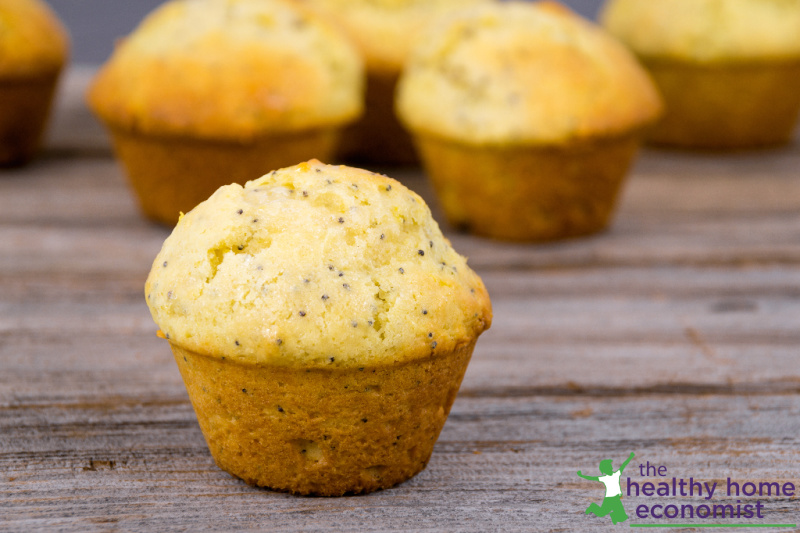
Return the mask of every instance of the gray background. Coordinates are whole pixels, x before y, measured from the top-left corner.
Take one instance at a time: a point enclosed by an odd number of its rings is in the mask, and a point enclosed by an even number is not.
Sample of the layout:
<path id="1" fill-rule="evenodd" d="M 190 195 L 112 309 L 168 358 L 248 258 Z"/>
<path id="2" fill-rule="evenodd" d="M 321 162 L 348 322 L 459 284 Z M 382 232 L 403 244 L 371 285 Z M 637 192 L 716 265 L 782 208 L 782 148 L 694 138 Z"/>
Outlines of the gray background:
<path id="1" fill-rule="evenodd" d="M 50 4 L 59 15 L 70 31 L 72 40 L 72 63 L 97 64 L 102 62 L 110 55 L 115 40 L 128 34 L 144 16 L 162 2 L 162 0 L 49 0 Z M 603 0 L 566 0 L 562 2 L 585 16 L 594 18 Z"/>

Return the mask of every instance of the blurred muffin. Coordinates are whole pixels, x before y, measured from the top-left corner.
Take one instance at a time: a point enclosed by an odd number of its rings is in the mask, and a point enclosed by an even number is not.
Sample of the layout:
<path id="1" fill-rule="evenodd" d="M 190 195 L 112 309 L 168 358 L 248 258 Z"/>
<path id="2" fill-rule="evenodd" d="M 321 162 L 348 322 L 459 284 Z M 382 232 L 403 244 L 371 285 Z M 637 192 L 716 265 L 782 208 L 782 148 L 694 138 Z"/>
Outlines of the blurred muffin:
<path id="1" fill-rule="evenodd" d="M 402 121 L 413 133 L 424 163 L 450 223 L 480 235 L 509 240 L 541 241 L 590 234 L 607 226 L 617 194 L 645 127 L 658 118 L 661 103 L 651 80 L 626 49 L 598 28 L 554 2 L 508 2 L 465 10 L 431 27 L 410 58 L 399 83 L 397 108 Z"/>
<path id="2" fill-rule="evenodd" d="M 46 4 L 38 0 L 0 0 L 0 166 L 22 164 L 30 160 L 38 148 L 44 130 L 60 72 L 67 59 L 69 45 L 67 33 L 55 15 Z"/>
<path id="3" fill-rule="evenodd" d="M 478 336 L 491 322 L 491 307 L 483 283 L 443 236 L 422 199 L 392 179 L 356 168 L 327 166 L 315 160 L 273 172 L 246 184 L 223 187 L 181 219 L 154 262 L 144 290 L 152 315 L 171 346 L 213 457 L 221 468 L 251 484 L 302 494 L 337 495 L 374 491 L 404 481 L 424 468 L 454 399 Z"/>
<path id="4" fill-rule="evenodd" d="M 251 180 L 269 170 L 313 157 L 328 157 L 334 150 L 339 130 L 362 113 L 362 62 L 353 46 L 336 30 L 294 4 L 278 0 L 173 0 L 156 9 L 117 49 L 95 79 L 88 95 L 91 106 L 109 127 L 118 156 L 122 160 L 145 215 L 166 224 L 175 224 L 180 211 L 188 211 L 224 184 Z"/>
<path id="5" fill-rule="evenodd" d="M 784 143 L 790 139 L 800 111 L 800 0 L 611 0 L 602 13 L 603 24 L 637 54 L 652 74 L 664 97 L 666 108 L 664 120 L 654 129 L 650 138 L 655 143 L 685 147 L 717 149 L 743 148 Z"/>
<path id="6" fill-rule="evenodd" d="M 463 7 L 489 2 L 491 0 L 301 0 L 341 27 L 353 40 L 365 60 L 367 71 L 366 105 L 363 117 L 345 132 L 340 153 L 345 159 L 385 164 L 406 164 L 416 162 L 417 158 L 409 135 L 400 125 L 394 112 L 394 96 L 398 77 L 411 48 L 419 39 L 423 30 L 432 20 Z"/>

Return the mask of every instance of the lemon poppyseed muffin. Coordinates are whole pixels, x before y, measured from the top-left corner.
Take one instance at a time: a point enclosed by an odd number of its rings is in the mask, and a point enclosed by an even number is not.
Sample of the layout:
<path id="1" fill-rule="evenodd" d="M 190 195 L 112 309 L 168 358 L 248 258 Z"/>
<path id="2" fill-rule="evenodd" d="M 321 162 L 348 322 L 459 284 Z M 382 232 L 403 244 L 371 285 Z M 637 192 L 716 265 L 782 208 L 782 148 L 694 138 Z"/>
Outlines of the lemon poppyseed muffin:
<path id="1" fill-rule="evenodd" d="M 221 468 L 253 484 L 304 494 L 335 495 L 372 491 L 399 483 L 424 468 L 454 399 L 478 336 L 491 324 L 491 310 L 484 284 L 443 236 L 422 199 L 392 179 L 361 170 L 310 162 L 276 171 L 244 185 L 225 186 L 181 219 L 155 260 L 145 290 L 152 317 L 170 343 L 213 456 Z"/>
<path id="2" fill-rule="evenodd" d="M 655 143 L 690 148 L 727 149 L 754 147 L 788 142 L 792 135 L 800 109 L 800 0 L 615 0 L 607 3 L 602 13 L 603 24 L 637 54 L 651 73 L 665 99 L 666 111 L 664 118 L 651 133 L 650 140 Z"/>
<path id="3" fill-rule="evenodd" d="M 40 143 L 47 119 L 60 72 L 67 59 L 69 45 L 67 33 L 56 16 L 45 3 L 38 0 L 0 0 L 0 166 L 26 163 L 34 155 Z"/>
<path id="4" fill-rule="evenodd" d="M 479 234 L 502 239 L 540 241 L 595 233 L 607 226 L 626 170 L 638 147 L 643 130 L 659 116 L 662 103 L 646 72 L 623 46 L 599 28 L 556 3 L 503 2 L 462 11 L 434 24 L 411 56 L 399 83 L 397 108 L 402 121 L 411 130 L 448 219 L 454 225 Z"/>
<path id="5" fill-rule="evenodd" d="M 280 0 L 173 0 L 156 9 L 117 49 L 95 78 L 88 96 L 91 106 L 110 128 L 118 156 L 122 160 L 145 215 L 155 220 L 174 225 L 180 211 L 188 211 L 222 185 L 254 179 L 266 171 L 312 157 L 328 157 L 334 149 L 340 128 L 361 115 L 363 75 L 361 60 L 353 46 L 338 31 L 294 3 Z"/>

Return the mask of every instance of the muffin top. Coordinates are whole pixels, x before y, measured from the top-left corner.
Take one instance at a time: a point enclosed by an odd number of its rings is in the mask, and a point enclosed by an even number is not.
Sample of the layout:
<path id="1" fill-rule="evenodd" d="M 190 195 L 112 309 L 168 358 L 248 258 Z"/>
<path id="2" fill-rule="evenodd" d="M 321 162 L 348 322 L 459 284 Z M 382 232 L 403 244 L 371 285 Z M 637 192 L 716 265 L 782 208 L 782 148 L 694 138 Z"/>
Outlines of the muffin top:
<path id="1" fill-rule="evenodd" d="M 223 187 L 181 219 L 154 261 L 144 292 L 154 319 L 169 342 L 202 354 L 236 359 L 250 363 L 311 367 L 354 367 L 390 364 L 434 355 L 472 342 L 491 322 L 490 300 L 480 279 L 445 239 L 423 200 L 394 179 L 345 166 L 329 166 L 315 160 L 272 172 L 243 186 L 235 184 Z"/>
<path id="2" fill-rule="evenodd" d="M 47 5 L 39 0 L 0 0 L 0 75 L 11 77 L 24 77 L 40 75 L 51 75 L 58 72 L 66 61 L 69 47 L 67 32 Z"/>
<path id="3" fill-rule="evenodd" d="M 363 56 L 368 70 L 378 74 L 395 75 L 399 73 L 413 45 L 419 40 L 421 31 L 434 19 L 457 9 L 478 4 L 487 3 L 492 0 L 301 0 L 306 4 L 319 11 L 342 27 L 357 45 Z"/>
<path id="4" fill-rule="evenodd" d="M 601 18 L 605 27 L 623 41 L 640 56 L 651 59 L 667 58 L 697 62 L 742 61 L 773 59 L 800 59 L 800 0 L 611 0 L 604 8 Z"/>
<path id="5" fill-rule="evenodd" d="M 580 138 L 622 134 L 654 121 L 661 112 L 660 97 L 645 71 L 622 45 L 599 28 L 554 2 L 505 2 L 477 7 L 456 13 L 432 25 L 411 55 L 399 82 L 397 109 L 400 118 L 412 131 L 478 145 L 562 144 Z"/>
<path id="6" fill-rule="evenodd" d="M 129 37 L 120 44 L 94 81 L 89 93 L 90 105 L 104 120 L 114 126 L 146 133 L 247 141 L 266 133 L 295 131 L 340 124 L 357 118 L 362 109 L 363 68 L 357 51 L 341 33 L 301 7 L 282 0 L 172 0 L 151 13 Z"/>

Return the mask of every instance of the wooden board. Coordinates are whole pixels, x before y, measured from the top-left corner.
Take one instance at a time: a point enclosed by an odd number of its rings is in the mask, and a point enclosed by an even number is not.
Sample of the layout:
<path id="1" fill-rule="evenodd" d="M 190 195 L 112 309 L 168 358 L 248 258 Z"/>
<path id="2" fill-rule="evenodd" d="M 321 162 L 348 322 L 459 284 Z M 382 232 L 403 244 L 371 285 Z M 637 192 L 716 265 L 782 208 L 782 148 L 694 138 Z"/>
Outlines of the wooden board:
<path id="1" fill-rule="evenodd" d="M 72 145 L 67 131 L 59 130 L 47 153 L 28 168 L 0 171 L 0 530 L 126 531 L 147 530 L 404 531 L 586 531 L 613 529 L 608 518 L 585 517 L 584 508 L 603 499 L 602 485 L 577 478 L 577 469 L 595 475 L 600 459 L 612 458 L 615 466 L 632 451 L 638 456 L 622 476 L 642 483 L 638 463 L 666 465 L 671 478 L 800 482 L 800 146 L 727 156 L 644 151 L 632 174 L 611 231 L 593 238 L 548 245 L 510 245 L 447 232 L 457 250 L 467 255 L 490 289 L 495 315 L 494 327 L 481 338 L 450 417 L 426 471 L 398 487 L 367 496 L 339 498 L 300 498 L 249 487 L 216 468 L 210 457 L 167 346 L 158 338 L 143 299 L 143 281 L 167 231 L 141 219 L 119 168 L 105 148 L 84 134 Z M 800 524 L 800 503 L 796 496 L 763 498 L 767 518 L 753 523 Z M 420 170 L 384 170 L 423 194 L 442 218 Z M 636 506 L 656 501 L 643 496 L 623 499 L 632 523 L 649 522 L 635 516 Z M 60 117 L 58 123 L 84 128 L 87 117 Z"/>

